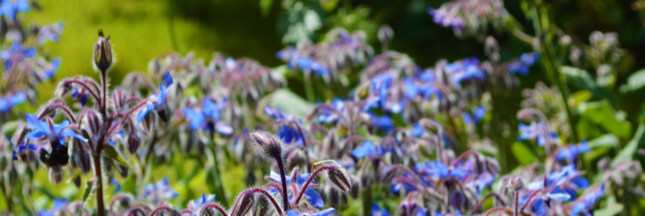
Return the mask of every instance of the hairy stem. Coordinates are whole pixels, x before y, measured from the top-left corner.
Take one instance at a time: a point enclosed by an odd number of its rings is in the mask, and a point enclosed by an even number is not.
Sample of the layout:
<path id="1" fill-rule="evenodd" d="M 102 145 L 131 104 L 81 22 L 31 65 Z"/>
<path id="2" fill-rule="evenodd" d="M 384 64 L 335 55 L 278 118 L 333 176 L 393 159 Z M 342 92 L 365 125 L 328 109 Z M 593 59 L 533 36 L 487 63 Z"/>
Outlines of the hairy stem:
<path id="1" fill-rule="evenodd" d="M 286 211 L 290 210 L 288 195 L 287 188 L 286 180 L 286 176 L 285 169 L 282 157 L 277 157 L 276 160 L 280 174 L 282 185 L 282 191 L 283 209 Z"/>

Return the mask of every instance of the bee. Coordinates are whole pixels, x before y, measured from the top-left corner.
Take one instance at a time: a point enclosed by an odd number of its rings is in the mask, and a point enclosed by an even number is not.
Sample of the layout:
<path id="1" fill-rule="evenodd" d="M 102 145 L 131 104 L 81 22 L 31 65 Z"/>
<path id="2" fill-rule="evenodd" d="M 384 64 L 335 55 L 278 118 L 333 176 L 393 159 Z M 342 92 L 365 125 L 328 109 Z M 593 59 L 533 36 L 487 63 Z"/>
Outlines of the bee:
<path id="1" fill-rule="evenodd" d="M 47 165 L 49 167 L 58 167 L 63 166 L 67 164 L 69 160 L 69 156 L 68 154 L 67 147 L 62 145 L 57 145 L 52 151 L 51 153 L 43 149 L 41 149 L 39 157 L 41 161 Z"/>

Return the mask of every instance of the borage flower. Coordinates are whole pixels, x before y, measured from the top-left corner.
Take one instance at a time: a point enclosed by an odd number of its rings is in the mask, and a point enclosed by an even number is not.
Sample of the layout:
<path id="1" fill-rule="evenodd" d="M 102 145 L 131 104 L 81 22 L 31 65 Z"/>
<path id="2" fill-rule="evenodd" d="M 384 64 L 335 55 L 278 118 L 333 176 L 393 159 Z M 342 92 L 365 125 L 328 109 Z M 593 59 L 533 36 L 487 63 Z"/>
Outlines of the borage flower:
<path id="1" fill-rule="evenodd" d="M 74 138 L 85 142 L 89 141 L 86 138 L 76 133 L 69 125 L 69 121 L 65 120 L 58 124 L 54 124 L 51 119 L 47 119 L 47 121 L 42 121 L 32 114 L 26 114 L 28 128 L 33 130 L 27 134 L 25 138 L 32 139 L 39 139 L 43 137 L 47 137 L 52 143 L 57 143 L 61 145 L 65 145 L 66 138 Z"/>
<path id="2" fill-rule="evenodd" d="M 190 129 L 194 130 L 198 130 L 202 129 L 208 131 L 216 131 L 223 135 L 231 135 L 233 132 L 233 128 L 229 125 L 220 121 L 221 118 L 220 111 L 226 107 L 227 99 L 223 98 L 218 105 L 214 101 L 207 97 L 205 97 L 203 103 L 202 109 L 198 111 L 192 108 L 184 108 L 183 112 L 186 118 L 190 120 Z"/>
<path id="3" fill-rule="evenodd" d="M 28 12 L 30 9 L 29 1 L 27 0 L 14 0 L 16 1 L 8 0 L 2 0 L 0 3 L 0 15 L 4 15 L 11 21 L 15 20 L 19 12 L 22 13 Z"/>
<path id="4" fill-rule="evenodd" d="M 158 204 L 165 199 L 170 199 L 178 197 L 179 194 L 169 186 L 169 177 L 165 177 L 158 182 L 154 184 L 149 184 L 145 186 L 143 195 L 145 199 L 152 200 L 153 204 Z"/>
<path id="5" fill-rule="evenodd" d="M 7 113 L 14 107 L 25 102 L 27 98 L 26 94 L 24 92 L 20 92 L 9 96 L 0 98 L 0 112 L 7 114 L 5 113 Z"/>
<path id="6" fill-rule="evenodd" d="M 159 95 L 151 95 L 147 104 L 145 108 L 138 113 L 137 117 L 137 121 L 140 122 L 144 119 L 149 112 L 155 110 L 159 110 L 165 104 L 167 92 L 168 92 L 168 88 L 172 83 L 173 85 L 173 79 L 169 71 L 164 76 L 163 83 L 160 84 L 160 90 Z"/>

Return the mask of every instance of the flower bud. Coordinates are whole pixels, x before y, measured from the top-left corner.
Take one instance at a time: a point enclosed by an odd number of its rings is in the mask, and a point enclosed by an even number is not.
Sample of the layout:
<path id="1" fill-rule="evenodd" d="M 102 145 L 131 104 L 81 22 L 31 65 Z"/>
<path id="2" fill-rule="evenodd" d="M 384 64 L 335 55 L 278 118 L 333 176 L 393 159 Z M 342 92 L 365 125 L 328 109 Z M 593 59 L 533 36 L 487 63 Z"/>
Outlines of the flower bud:
<path id="1" fill-rule="evenodd" d="M 109 36 L 105 38 L 101 29 L 99 32 L 99 37 L 96 42 L 94 46 L 94 54 L 93 58 L 94 62 L 94 66 L 98 69 L 104 74 L 111 65 L 113 61 L 113 57 L 111 49 L 111 45 L 109 40 Z"/>
<path id="2" fill-rule="evenodd" d="M 330 169 L 328 172 L 329 177 L 332 182 L 340 189 L 344 192 L 348 192 L 350 190 L 351 186 L 349 179 L 345 173 L 342 170 L 338 169 Z"/>
<path id="3" fill-rule="evenodd" d="M 131 154 L 135 154 L 141 144 L 141 139 L 135 133 L 131 133 L 130 137 L 129 135 L 128 138 L 128 150 Z"/>
<path id="4" fill-rule="evenodd" d="M 254 206 L 255 200 L 255 195 L 252 193 L 244 193 L 244 191 L 239 199 L 242 199 L 238 201 L 237 206 L 233 211 L 231 216 L 243 216 L 247 214 Z"/>
<path id="5" fill-rule="evenodd" d="M 270 211 L 269 201 L 268 198 L 267 198 L 263 196 L 259 196 L 258 199 L 254 209 L 253 214 L 254 216 L 258 216 L 271 215 L 269 211 Z"/>
<path id="6" fill-rule="evenodd" d="M 282 141 L 278 138 L 273 135 L 263 131 L 257 131 L 250 134 L 251 138 L 255 141 L 256 145 L 256 150 L 259 155 L 264 156 L 270 158 L 278 158 L 282 156 Z"/>

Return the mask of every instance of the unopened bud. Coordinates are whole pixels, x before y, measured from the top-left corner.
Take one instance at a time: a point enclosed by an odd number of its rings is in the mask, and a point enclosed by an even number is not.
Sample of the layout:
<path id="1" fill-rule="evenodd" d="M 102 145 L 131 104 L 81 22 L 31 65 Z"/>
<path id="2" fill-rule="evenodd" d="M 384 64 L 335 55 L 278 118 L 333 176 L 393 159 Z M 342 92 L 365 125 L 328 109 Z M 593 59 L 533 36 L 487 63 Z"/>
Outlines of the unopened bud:
<path id="1" fill-rule="evenodd" d="M 113 57 L 111 49 L 111 45 L 109 40 L 109 36 L 105 38 L 101 29 L 99 32 L 99 37 L 96 42 L 94 46 L 94 55 L 93 57 L 94 61 L 94 65 L 103 73 L 107 72 L 107 69 L 111 66 L 113 61 Z"/>
<path id="2" fill-rule="evenodd" d="M 338 169 L 330 169 L 328 172 L 329 177 L 332 182 L 340 189 L 344 192 L 348 192 L 349 191 L 351 187 L 349 179 L 345 173 L 342 170 Z"/>
<path id="3" fill-rule="evenodd" d="M 138 149 L 139 148 L 141 143 L 141 139 L 134 133 L 130 133 L 132 134 L 128 137 L 128 150 L 131 154 L 135 154 Z"/>
<path id="4" fill-rule="evenodd" d="M 271 158 L 277 158 L 282 156 L 282 141 L 278 138 L 273 135 L 263 131 L 257 131 L 250 134 L 251 138 L 255 141 L 256 145 L 256 149 L 258 154 Z"/>
<path id="5" fill-rule="evenodd" d="M 255 195 L 252 193 L 244 193 L 244 191 L 242 197 L 241 197 L 237 207 L 233 210 L 232 216 L 243 216 L 247 214 L 254 206 L 255 200 Z"/>

